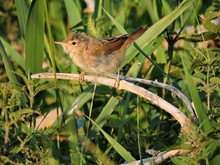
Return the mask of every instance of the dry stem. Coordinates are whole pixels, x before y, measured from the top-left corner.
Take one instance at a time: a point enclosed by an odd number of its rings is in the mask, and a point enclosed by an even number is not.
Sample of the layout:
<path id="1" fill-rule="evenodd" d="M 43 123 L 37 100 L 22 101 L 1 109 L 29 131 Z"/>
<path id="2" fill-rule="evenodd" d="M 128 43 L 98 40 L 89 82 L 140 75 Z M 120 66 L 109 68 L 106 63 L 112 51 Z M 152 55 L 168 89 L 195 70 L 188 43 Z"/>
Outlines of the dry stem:
<path id="1" fill-rule="evenodd" d="M 189 133 L 190 131 L 191 122 L 189 118 L 177 108 L 160 97 L 149 91 L 132 83 L 128 82 L 124 80 L 120 80 L 120 83 L 118 87 L 119 91 L 120 89 L 125 90 L 134 93 L 148 100 L 152 103 L 156 105 L 170 114 L 179 122 L 181 126 L 184 133 Z M 115 87 L 115 79 L 95 76 L 85 75 L 84 77 L 84 81 L 102 84 L 108 86 Z M 80 76 L 81 75 L 75 74 L 61 73 L 57 73 L 56 76 L 57 79 L 75 80 L 79 80 Z M 52 73 L 42 73 L 40 74 L 35 74 L 31 76 L 31 78 L 36 79 L 46 79 L 44 78 L 50 79 L 54 79 L 54 74 Z"/>
<path id="2" fill-rule="evenodd" d="M 150 158 L 142 159 L 143 164 L 145 165 L 160 164 L 164 162 L 165 160 L 169 158 L 177 155 L 181 155 L 181 154 L 190 152 L 190 150 L 182 149 L 175 149 L 177 150 L 173 150 L 166 152 L 162 152 L 155 156 Z M 139 159 L 138 161 L 122 164 L 120 165 L 140 165 L 141 161 Z"/>

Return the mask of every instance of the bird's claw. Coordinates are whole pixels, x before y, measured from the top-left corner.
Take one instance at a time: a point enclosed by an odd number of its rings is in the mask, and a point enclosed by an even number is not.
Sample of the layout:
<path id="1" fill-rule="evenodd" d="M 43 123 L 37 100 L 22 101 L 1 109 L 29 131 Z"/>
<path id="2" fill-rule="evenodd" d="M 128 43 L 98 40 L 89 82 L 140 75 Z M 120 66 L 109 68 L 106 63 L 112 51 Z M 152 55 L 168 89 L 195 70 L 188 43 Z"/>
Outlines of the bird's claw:
<path id="1" fill-rule="evenodd" d="M 79 75 L 79 79 L 80 83 L 83 81 L 85 81 L 85 78 L 84 78 L 86 74 L 87 73 L 83 72 Z"/>

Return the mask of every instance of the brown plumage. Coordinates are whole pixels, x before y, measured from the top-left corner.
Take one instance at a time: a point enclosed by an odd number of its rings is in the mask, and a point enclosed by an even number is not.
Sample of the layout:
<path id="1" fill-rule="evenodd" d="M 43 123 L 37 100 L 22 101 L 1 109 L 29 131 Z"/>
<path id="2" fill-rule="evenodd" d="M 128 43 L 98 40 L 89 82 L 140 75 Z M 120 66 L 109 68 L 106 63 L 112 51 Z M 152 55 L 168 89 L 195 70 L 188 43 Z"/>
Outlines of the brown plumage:
<path id="1" fill-rule="evenodd" d="M 127 49 L 131 44 L 134 41 L 140 37 L 146 30 L 146 28 L 141 27 L 137 29 L 133 32 L 133 33 L 109 38 L 101 39 L 92 38 L 84 33 L 78 32 L 74 32 L 69 34 L 68 38 L 62 42 L 56 42 L 54 43 L 61 44 L 65 52 L 70 55 L 71 58 L 74 63 L 84 71 L 90 73 L 98 74 L 108 72 L 110 71 L 119 69 L 124 59 L 125 54 Z"/>

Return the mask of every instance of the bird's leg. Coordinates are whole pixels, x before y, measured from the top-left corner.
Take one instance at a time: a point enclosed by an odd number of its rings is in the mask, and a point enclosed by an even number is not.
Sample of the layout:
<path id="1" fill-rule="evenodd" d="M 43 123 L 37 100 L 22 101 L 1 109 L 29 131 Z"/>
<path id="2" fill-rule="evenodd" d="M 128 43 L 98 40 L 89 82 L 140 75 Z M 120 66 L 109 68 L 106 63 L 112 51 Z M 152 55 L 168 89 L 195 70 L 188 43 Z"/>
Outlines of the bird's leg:
<path id="1" fill-rule="evenodd" d="M 118 71 L 115 83 L 114 82 L 114 87 L 118 89 L 119 89 L 120 81 L 120 69 L 118 69 Z"/>
<path id="2" fill-rule="evenodd" d="M 104 74 L 109 77 L 115 79 L 114 87 L 118 89 L 120 84 L 120 69 L 118 69 L 117 75 L 112 73 L 106 72 Z"/>
<path id="3" fill-rule="evenodd" d="M 82 72 L 83 73 L 80 73 L 79 78 L 80 84 L 83 80 L 84 82 L 84 77 L 86 74 L 86 72 Z"/>

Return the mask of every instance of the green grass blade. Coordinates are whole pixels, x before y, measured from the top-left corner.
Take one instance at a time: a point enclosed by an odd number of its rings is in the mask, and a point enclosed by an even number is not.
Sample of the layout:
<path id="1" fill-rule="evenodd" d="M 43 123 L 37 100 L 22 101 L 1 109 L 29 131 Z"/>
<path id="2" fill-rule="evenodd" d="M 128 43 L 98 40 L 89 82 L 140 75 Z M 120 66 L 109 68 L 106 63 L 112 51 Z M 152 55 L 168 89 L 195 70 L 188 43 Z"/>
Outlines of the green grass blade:
<path id="1" fill-rule="evenodd" d="M 8 57 L 6 52 L 0 39 L 0 53 L 2 57 L 5 68 L 10 82 L 17 84 L 18 84 L 18 81 L 13 69 L 11 62 L 10 63 L 9 57 Z"/>
<path id="2" fill-rule="evenodd" d="M 212 128 L 207 115 L 206 116 L 207 111 L 206 110 L 203 106 L 202 102 L 199 96 L 199 94 L 197 90 L 196 86 L 192 79 L 191 75 L 189 73 L 186 65 L 183 59 L 182 58 L 183 67 L 184 65 L 184 70 L 188 87 L 191 97 L 195 107 L 196 113 L 198 117 L 198 119 L 202 127 L 203 131 L 208 132 L 212 130 Z"/>
<path id="3" fill-rule="evenodd" d="M 155 21 L 159 20 L 158 9 L 157 1 L 155 0 L 152 1 L 148 1 L 146 6 L 147 8 L 147 10 L 151 19 L 151 21 L 152 19 L 154 23 Z"/>
<path id="4" fill-rule="evenodd" d="M 124 97 L 125 99 L 125 101 L 123 105 L 123 109 L 121 117 L 120 125 L 118 131 L 117 138 L 118 142 L 121 142 L 123 139 L 123 134 L 126 122 L 126 116 L 128 111 L 129 103 L 131 99 L 131 93 L 127 93 L 126 97 Z"/>
<path id="5" fill-rule="evenodd" d="M 102 133 L 111 145 L 121 156 L 125 161 L 130 162 L 135 161 L 135 158 L 122 146 L 114 139 L 109 135 L 101 128 L 96 124 L 93 120 L 89 119 Z M 86 117 L 88 118 L 87 115 Z"/>
<path id="6" fill-rule="evenodd" d="M 194 0 L 184 0 L 178 7 L 169 14 L 164 17 L 157 22 L 148 29 L 136 42 L 142 49 L 146 47 L 148 45 L 164 31 L 171 23 L 175 20 L 184 12 L 189 8 L 193 6 L 192 5 L 194 2 Z M 137 54 L 137 50 L 132 46 L 128 49 L 126 56 L 130 57 L 131 59 Z M 128 62 L 130 62 L 129 60 Z"/>
<path id="7" fill-rule="evenodd" d="M 95 122 L 101 129 L 106 122 L 107 117 L 113 112 L 114 108 L 119 102 L 117 98 L 113 97 L 112 96 L 106 105 L 103 109 L 102 111 L 96 119 Z M 96 127 L 93 125 L 91 129 L 93 131 L 97 131 L 97 127 Z"/>
<path id="8" fill-rule="evenodd" d="M 23 69 L 25 69 L 25 65 L 23 57 L 9 45 L 9 43 L 2 38 L 0 37 L 1 40 L 3 45 L 4 46 L 7 51 L 8 49 L 8 55 L 11 56 L 16 63 L 17 64 Z"/>
<path id="9" fill-rule="evenodd" d="M 49 53 L 52 64 L 52 66 L 54 74 L 55 80 L 56 78 L 56 71 L 55 56 L 55 51 L 54 42 L 50 26 L 50 23 L 48 14 L 47 5 L 46 1 L 44 1 L 45 12 L 45 16 L 46 20 L 45 18 L 47 33 L 48 31 L 47 35 L 48 33 L 47 37 L 48 35 L 48 53 Z M 55 82 L 56 85 L 55 85 L 57 89 L 57 82 Z"/>
<path id="10" fill-rule="evenodd" d="M 102 13 L 102 10 L 103 0 L 99 0 L 97 1 L 96 1 L 95 5 L 95 9 L 93 17 L 94 17 L 94 20 L 97 20 L 97 18 L 101 17 Z"/>
<path id="11" fill-rule="evenodd" d="M 103 10 L 111 20 L 113 23 L 122 34 L 127 34 L 127 32 L 119 22 L 118 24 L 118 21 L 111 16 L 104 8 L 102 8 Z"/>
<path id="12" fill-rule="evenodd" d="M 15 4 L 17 12 L 19 24 L 20 26 L 22 35 L 25 36 L 26 30 L 26 26 L 28 14 L 28 10 L 29 6 L 27 0 L 15 0 Z"/>
<path id="13" fill-rule="evenodd" d="M 28 17 L 26 31 L 25 46 L 25 61 L 26 73 L 30 73 L 28 72 L 34 73 L 41 72 L 42 68 L 43 59 L 44 47 L 44 25 L 45 23 L 44 0 L 33 0 L 31 4 Z"/>
<path id="14" fill-rule="evenodd" d="M 92 98 L 92 96 L 93 86 L 89 86 L 89 87 L 85 89 L 83 93 L 82 92 L 79 96 L 78 95 L 72 103 L 71 107 L 65 111 L 64 110 L 64 115 L 72 114 L 74 110 L 75 111 L 77 109 L 79 109 Z"/>
<path id="15" fill-rule="evenodd" d="M 122 138 L 122 133 L 123 135 L 124 128 L 126 121 L 126 117 L 129 105 L 131 98 L 131 93 L 128 92 L 125 98 L 125 100 L 123 106 L 123 111 L 121 116 L 121 120 L 117 136 L 118 141 L 120 142 Z M 141 69 L 145 59 L 144 56 L 140 55 L 139 54 L 138 58 L 130 68 L 126 75 L 126 76 L 131 77 L 137 77 L 137 76 Z"/>
<path id="16" fill-rule="evenodd" d="M 169 1 L 161 1 L 161 3 L 163 7 L 163 15 L 170 14 L 168 13 L 172 12 L 172 8 L 168 2 Z"/>
<path id="17" fill-rule="evenodd" d="M 66 8 L 71 24 L 72 27 L 80 23 L 82 21 L 81 17 L 82 18 L 80 13 L 81 13 L 80 9 L 78 7 L 74 1 L 75 0 L 64 0 Z"/>

